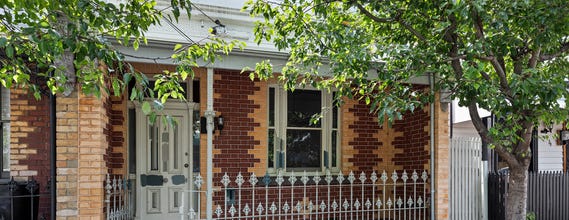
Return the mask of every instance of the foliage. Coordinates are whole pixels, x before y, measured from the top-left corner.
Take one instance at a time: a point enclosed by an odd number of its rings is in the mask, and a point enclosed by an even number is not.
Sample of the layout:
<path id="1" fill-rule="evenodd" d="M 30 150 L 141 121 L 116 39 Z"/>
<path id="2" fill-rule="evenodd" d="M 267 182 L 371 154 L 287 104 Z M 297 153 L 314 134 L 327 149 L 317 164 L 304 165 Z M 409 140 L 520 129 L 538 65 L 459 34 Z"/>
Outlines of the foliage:
<path id="1" fill-rule="evenodd" d="M 278 49 L 291 53 L 278 78 L 290 89 L 299 86 L 310 85 L 319 88 L 336 89 L 338 96 L 358 97 L 366 102 L 382 121 L 384 117 L 391 121 L 401 118 L 402 112 L 412 111 L 433 100 L 435 93 L 426 94 L 409 84 L 415 80 L 435 75 L 436 89 L 448 90 L 453 98 L 459 100 L 459 104 L 468 107 L 474 124 L 483 140 L 492 145 L 513 171 L 520 172 L 529 165 L 531 153 L 529 146 L 532 128 L 542 123 L 561 123 L 569 117 L 568 105 L 569 59 L 569 8 L 566 0 L 536 1 L 477 0 L 459 1 L 438 0 L 432 1 L 300 0 L 269 1 L 265 0 L 250 0 L 244 7 L 252 16 L 265 18 L 256 23 L 254 30 L 257 42 L 272 41 Z M 477 112 L 477 107 L 489 110 L 500 119 L 494 128 L 485 128 Z M 273 67 L 269 60 L 257 64 L 251 76 L 264 79 L 272 76 Z"/>
<path id="2" fill-rule="evenodd" d="M 177 19 L 182 15 L 190 16 L 191 4 L 190 0 L 171 0 L 169 7 L 159 7 L 155 0 L 131 0 L 112 3 L 100 0 L 0 0 L 0 74 L 0 81 L 2 85 L 9 88 L 16 85 L 31 90 L 36 98 L 41 98 L 41 87 L 46 85 L 52 93 L 69 93 L 77 84 L 85 94 L 92 94 L 98 96 L 103 92 L 120 96 L 131 81 L 136 81 L 136 86 L 131 92 L 130 99 L 144 102 L 143 108 L 147 114 L 153 114 L 153 110 L 160 110 L 162 105 L 169 97 L 183 99 L 179 82 L 185 80 L 188 76 L 193 77 L 192 67 L 196 67 L 199 59 L 212 63 L 219 58 L 218 53 L 227 53 L 237 46 L 242 47 L 241 43 L 235 41 L 229 42 L 213 37 L 209 42 L 200 45 L 194 44 L 177 46 L 173 58 L 179 65 L 176 72 L 166 72 L 156 75 L 154 90 L 149 89 L 149 79 L 144 75 L 135 71 L 128 63 L 124 62 L 125 58 L 117 49 L 117 45 L 130 47 L 136 50 L 141 45 L 148 44 L 144 33 L 153 25 L 158 25 L 165 19 Z M 158 101 L 152 104 L 144 99 L 147 97 Z"/>

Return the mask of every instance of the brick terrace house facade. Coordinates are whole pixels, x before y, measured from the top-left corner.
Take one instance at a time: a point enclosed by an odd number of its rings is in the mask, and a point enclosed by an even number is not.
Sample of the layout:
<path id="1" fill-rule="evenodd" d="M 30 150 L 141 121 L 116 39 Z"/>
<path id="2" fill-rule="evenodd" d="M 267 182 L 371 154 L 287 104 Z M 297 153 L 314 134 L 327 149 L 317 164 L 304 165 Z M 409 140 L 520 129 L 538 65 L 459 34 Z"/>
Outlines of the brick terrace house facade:
<path id="1" fill-rule="evenodd" d="M 104 219 L 106 215 L 104 182 L 107 173 L 133 180 L 137 219 L 179 219 L 178 211 L 172 209 L 170 202 L 180 203 L 178 192 L 154 186 L 176 186 L 183 190 L 191 188 L 197 172 L 206 180 L 208 137 L 199 124 L 205 123 L 201 118 L 206 115 L 208 95 L 212 96 L 215 115 L 223 117 L 223 129 L 217 128 L 212 137 L 213 205 L 225 205 L 228 198 L 221 182 L 225 173 L 233 178 L 239 174 L 276 177 L 280 169 L 286 175 L 307 170 L 310 175 L 324 174 L 327 169 L 333 174 L 353 172 L 360 173 L 424 170 L 435 175 L 430 178 L 426 191 L 435 193 L 434 208 L 437 219 L 446 219 L 448 210 L 448 115 L 439 102 L 434 102 L 434 108 L 427 106 L 412 113 L 408 112 L 391 126 L 377 124 L 377 117 L 370 114 L 368 106 L 359 101 L 346 99 L 341 107 L 333 108 L 331 94 L 314 89 L 299 89 L 292 93 L 283 90 L 273 81 L 250 80 L 247 74 L 241 74 L 241 69 L 267 57 L 278 63 L 286 60 L 286 55 L 276 51 L 269 45 L 257 45 L 225 57 L 223 61 L 197 68 L 195 78 L 184 83 L 188 102 L 170 101 L 163 112 L 180 122 L 174 127 L 159 123 L 150 125 L 137 103 L 128 102 L 128 93 L 118 97 L 103 95 L 101 99 L 84 95 L 76 90 L 70 96 L 58 96 L 56 100 L 57 190 L 57 219 Z M 2 112 L 7 125 L 3 131 L 9 134 L 9 143 L 5 141 L 4 178 L 13 177 L 22 181 L 34 177 L 43 186 L 48 185 L 49 169 L 49 99 L 45 97 L 38 101 L 24 90 L 13 88 L 9 90 L 2 89 Z M 219 0 L 201 4 L 195 1 L 208 15 L 225 22 L 228 30 L 227 37 L 240 39 L 253 45 L 249 31 L 252 25 L 247 14 L 239 11 L 240 4 L 230 5 Z M 163 26 L 150 31 L 151 44 L 137 51 L 123 50 L 126 54 L 135 54 L 139 57 L 161 57 L 169 55 L 172 42 L 183 42 L 171 27 Z M 203 14 L 196 12 L 191 21 L 182 20 L 180 25 L 192 38 L 201 39 L 213 25 Z M 151 60 L 130 57 L 130 62 L 137 70 L 150 75 L 175 68 L 170 60 Z M 327 108 L 319 125 L 312 126 L 305 123 L 313 113 L 317 113 Z M 49 199 L 41 197 L 39 213 L 49 217 Z M 194 202 L 204 217 L 206 208 L 206 196 L 202 193 L 201 200 Z M 417 80 L 418 87 L 429 88 L 425 80 Z M 213 93 L 208 94 L 208 84 L 213 86 Z M 208 72 L 214 77 L 208 82 Z M 43 193 L 49 193 L 44 187 L 40 187 Z M 436 169 L 431 170 L 431 161 Z"/>

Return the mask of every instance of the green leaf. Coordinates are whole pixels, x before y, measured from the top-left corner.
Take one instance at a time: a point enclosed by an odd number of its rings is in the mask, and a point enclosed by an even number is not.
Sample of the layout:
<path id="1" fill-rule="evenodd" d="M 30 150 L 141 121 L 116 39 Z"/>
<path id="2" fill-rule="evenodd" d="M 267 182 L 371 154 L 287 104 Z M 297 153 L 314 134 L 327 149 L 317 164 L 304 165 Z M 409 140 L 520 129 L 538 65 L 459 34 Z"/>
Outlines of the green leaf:
<path id="1" fill-rule="evenodd" d="M 14 48 L 13 46 L 9 44 L 9 45 L 6 46 L 5 52 L 7 57 L 10 58 L 14 58 Z"/>
<path id="2" fill-rule="evenodd" d="M 149 115 L 152 111 L 150 103 L 146 101 L 145 100 L 142 104 L 142 111 L 145 115 Z"/>
<path id="3" fill-rule="evenodd" d="M 149 122 L 150 124 L 154 124 L 156 122 L 157 116 L 155 112 L 151 112 L 149 116 Z"/>

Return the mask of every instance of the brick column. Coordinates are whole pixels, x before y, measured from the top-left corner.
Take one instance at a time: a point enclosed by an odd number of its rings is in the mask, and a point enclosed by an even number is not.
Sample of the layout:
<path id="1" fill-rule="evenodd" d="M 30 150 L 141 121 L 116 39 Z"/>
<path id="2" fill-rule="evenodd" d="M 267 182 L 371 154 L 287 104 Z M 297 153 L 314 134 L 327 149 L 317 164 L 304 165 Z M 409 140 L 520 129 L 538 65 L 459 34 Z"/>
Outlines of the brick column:
<path id="1" fill-rule="evenodd" d="M 101 99 L 96 97 L 80 95 L 78 112 L 79 124 L 78 129 L 79 135 L 78 146 L 79 150 L 78 155 L 79 164 L 78 169 L 78 199 L 79 211 L 78 218 L 100 219 L 104 219 L 104 189 L 103 184 L 107 170 L 106 163 L 104 159 L 108 146 L 108 112 L 105 105 L 108 100 L 107 95 L 102 95 Z"/>
<path id="2" fill-rule="evenodd" d="M 100 98 L 85 95 L 74 92 L 69 96 L 65 97 L 59 96 L 57 100 L 57 189 L 58 200 L 57 209 L 57 219 L 104 219 L 104 189 L 103 183 L 107 170 L 104 158 L 108 147 L 108 112 L 105 105 L 108 101 L 108 97 L 104 95 Z"/>
<path id="3" fill-rule="evenodd" d="M 449 148 L 450 144 L 449 135 L 449 118 L 448 107 L 446 112 L 442 110 L 438 97 L 435 102 L 435 153 L 435 174 L 434 178 L 436 179 L 435 189 L 436 191 L 435 196 L 435 215 L 437 220 L 441 220 L 448 219 L 449 199 L 449 176 L 450 172 L 449 157 Z"/>
<path id="4" fill-rule="evenodd" d="M 78 156 L 78 92 L 74 92 L 67 97 L 59 96 L 56 99 L 56 107 L 57 127 L 56 125 L 57 138 L 56 142 L 57 148 L 57 163 L 56 161 L 57 171 L 57 219 L 76 219 L 78 213 L 77 196 L 78 192 L 77 188 Z"/>

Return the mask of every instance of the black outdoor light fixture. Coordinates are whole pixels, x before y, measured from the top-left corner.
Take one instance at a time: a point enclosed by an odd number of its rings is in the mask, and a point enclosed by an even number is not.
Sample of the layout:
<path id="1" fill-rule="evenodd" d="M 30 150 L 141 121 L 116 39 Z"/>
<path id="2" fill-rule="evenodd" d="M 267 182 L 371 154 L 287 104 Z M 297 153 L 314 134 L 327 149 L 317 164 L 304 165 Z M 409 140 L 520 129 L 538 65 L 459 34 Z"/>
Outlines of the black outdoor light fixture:
<path id="1" fill-rule="evenodd" d="M 221 115 L 217 117 L 214 117 L 214 126 L 213 131 L 214 133 L 216 129 L 220 131 L 223 130 L 224 126 L 224 117 Z M 201 117 L 200 120 L 200 132 L 204 134 L 207 133 L 207 121 L 206 117 Z"/>
<path id="2" fill-rule="evenodd" d="M 224 126 L 224 117 L 221 115 L 217 117 L 216 120 L 213 120 L 217 122 L 216 125 L 218 130 L 219 129 L 220 131 L 223 130 Z"/>

